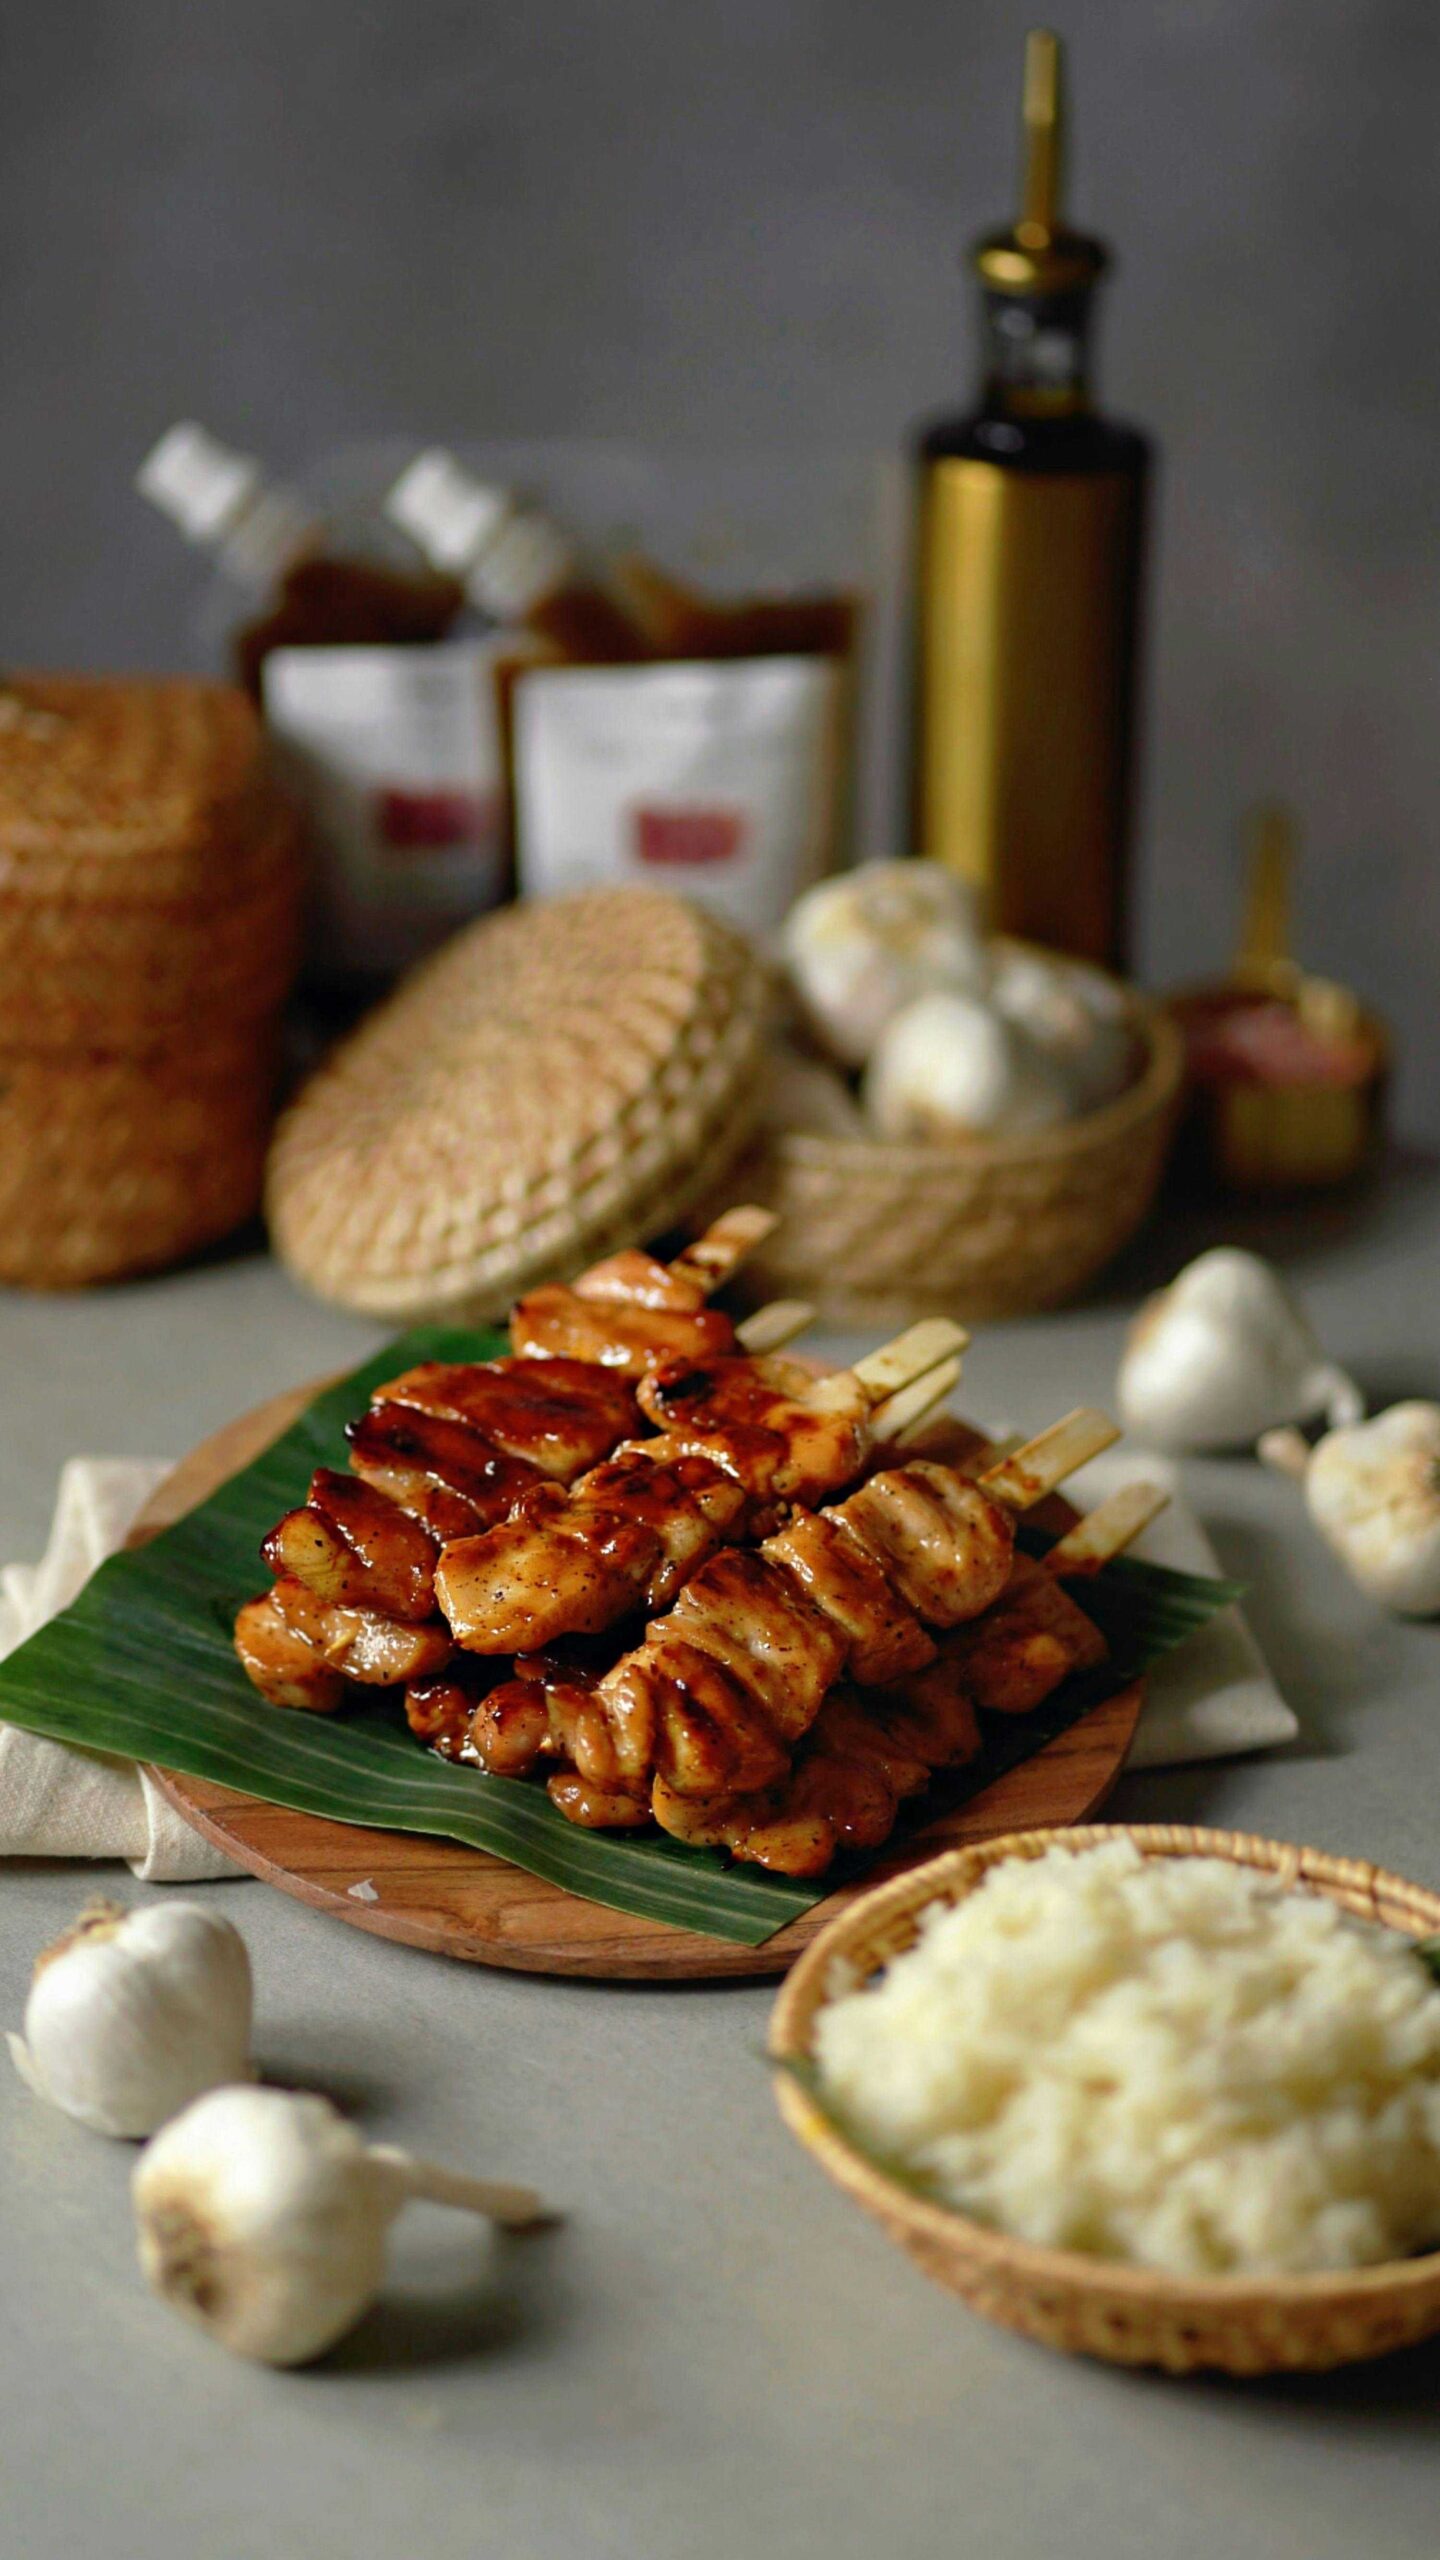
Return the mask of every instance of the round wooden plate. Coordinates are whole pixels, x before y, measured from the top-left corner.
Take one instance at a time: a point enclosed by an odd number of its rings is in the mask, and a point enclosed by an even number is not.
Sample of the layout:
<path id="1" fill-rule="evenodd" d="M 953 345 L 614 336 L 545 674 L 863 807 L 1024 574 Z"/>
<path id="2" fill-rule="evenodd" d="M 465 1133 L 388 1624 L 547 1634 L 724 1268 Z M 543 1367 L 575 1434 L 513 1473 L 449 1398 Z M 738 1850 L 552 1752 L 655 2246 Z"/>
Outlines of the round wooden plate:
<path id="1" fill-rule="evenodd" d="M 905 1847 L 753 1949 L 734 1945 L 593 1905 L 483 1852 L 436 1838 L 344 1825 L 238 1794 L 208 1781 L 156 1770 L 156 1781 L 192 1824 L 251 1873 L 315 1907 L 375 1934 L 463 1960 L 543 1974 L 652 1981 L 762 1978 L 780 1974 L 842 1908 L 876 1883 L 943 1850 L 1016 1831 L 1082 1821 L 1106 1799 L 1126 1758 L 1140 1712 L 1144 1685 L 1137 1682 L 1107 1701 L 1031 1758 L 906 1842 Z M 136 1523 L 129 1543 L 138 1544 L 185 1514 L 277 1437 L 318 1390 L 312 1385 L 270 1401 L 203 1441 L 162 1483 Z"/>

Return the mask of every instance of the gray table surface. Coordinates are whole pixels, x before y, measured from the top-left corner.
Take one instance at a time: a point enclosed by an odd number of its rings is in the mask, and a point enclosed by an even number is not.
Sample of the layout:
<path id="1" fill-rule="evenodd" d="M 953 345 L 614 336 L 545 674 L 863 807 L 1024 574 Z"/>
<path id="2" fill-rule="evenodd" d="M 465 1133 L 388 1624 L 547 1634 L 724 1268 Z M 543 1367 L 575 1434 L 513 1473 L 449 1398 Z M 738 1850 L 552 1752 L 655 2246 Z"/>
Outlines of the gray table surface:
<path id="1" fill-rule="evenodd" d="M 982 2324 L 926 2281 L 822 2177 L 779 2126 L 760 2059 L 768 1990 L 581 1986 L 470 1969 L 370 1939 L 250 1882 L 205 1889 L 247 1932 L 259 1984 L 259 2052 L 269 2072 L 326 2087 L 359 2107 L 372 2130 L 457 2164 L 533 2179 L 571 2211 L 562 2231 L 496 2246 L 467 2221 L 420 2209 L 405 2223 L 389 2297 L 321 2369 L 288 2378 L 232 2363 L 146 2297 L 134 2265 L 125 2189 L 131 2157 L 43 2110 L 0 2068 L 0 2547 L 7 2560 L 413 2560 L 546 2560 L 621 2552 L 654 2560 L 983 2551 L 989 2560 L 1145 2550 L 1160 2560 L 1322 2560 L 1360 2548 L 1382 2560 L 1434 2549 L 1440 2349 L 1330 2378 L 1243 2386 L 1137 2377 L 1059 2358 Z M 1251 1582 L 1254 1626 L 1305 1728 L 1298 1745 L 1265 1759 L 1128 1781 L 1113 1808 L 1128 1817 L 1213 1820 L 1368 1856 L 1440 1885 L 1440 1630 L 1384 1622 L 1322 1561 L 1286 1486 L 1241 1460 L 1194 1464 L 1189 1485 L 1227 1566 Z M 0 1555 L 34 1553 L 42 1539 L 58 1466 L 73 1450 L 180 1452 L 206 1430 L 279 1386 L 365 1353 L 376 1330 L 310 1304 L 255 1255 L 81 1301 L 0 1300 Z M 1440 1177 L 1411 1161 L 1354 1221 L 1344 1213 L 1269 1223 L 1325 1333 L 1377 1398 L 1440 1391 L 1435 1289 Z M 968 1364 L 968 1410 L 1028 1426 L 1079 1397 L 1106 1399 L 1133 1291 L 1195 1240 L 1173 1226 L 1086 1309 L 982 1334 Z M 19 2020 L 32 1953 L 72 1912 L 91 1878 L 39 1861 L 0 1875 L 0 2021 Z M 144 1893 L 121 1868 L 104 1879 L 132 1899 Z"/>

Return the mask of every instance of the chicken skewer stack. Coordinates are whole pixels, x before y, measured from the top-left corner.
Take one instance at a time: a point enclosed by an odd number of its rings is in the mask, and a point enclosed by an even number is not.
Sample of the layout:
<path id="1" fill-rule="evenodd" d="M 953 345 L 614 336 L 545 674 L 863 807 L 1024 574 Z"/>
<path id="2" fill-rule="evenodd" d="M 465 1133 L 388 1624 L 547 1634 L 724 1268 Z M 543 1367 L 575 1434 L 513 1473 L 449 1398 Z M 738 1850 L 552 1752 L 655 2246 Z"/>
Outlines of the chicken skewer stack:
<path id="1" fill-rule="evenodd" d="M 1083 1520 L 1039 1562 L 1017 1552 L 1005 1590 L 989 1609 L 941 1640 L 935 1661 L 919 1673 L 879 1688 L 838 1687 L 827 1696 L 787 1779 L 774 1789 L 706 1804 L 682 1797 L 657 1779 L 650 1807 L 663 1828 L 693 1845 L 722 1846 L 738 1859 L 804 1878 L 823 1874 L 840 1848 L 875 1849 L 889 1837 L 904 1799 L 923 1793 L 938 1770 L 962 1768 L 984 1748 L 978 1711 L 1011 1715 L 1032 1713 L 1066 1678 L 1105 1660 L 1107 1647 L 1099 1629 L 1063 1588 L 1064 1580 L 1092 1574 L 1125 1548 L 1170 1498 L 1161 1488 L 1139 1483 L 1122 1488 Z"/>
<path id="2" fill-rule="evenodd" d="M 484 1656 L 535 1651 L 568 1634 L 596 1634 L 642 1606 L 648 1616 L 667 1607 L 699 1564 L 718 1547 L 758 1534 L 790 1503 L 815 1500 L 856 1480 L 874 1446 L 911 1411 L 940 1401 L 957 1382 L 964 1331 L 941 1318 L 919 1323 L 850 1369 L 819 1378 L 794 1360 L 729 1355 L 702 1365 L 667 1363 L 638 1385 L 641 1412 L 669 1428 L 624 1446 L 569 1487 L 537 1487 L 495 1528 L 446 1544 L 435 1578 L 439 1602 L 461 1646 Z"/>
<path id="3" fill-rule="evenodd" d="M 774 1222 L 751 1210 L 733 1212 L 669 1266 L 622 1252 L 565 1288 L 535 1290 L 514 1311 L 508 1360 L 422 1365 L 385 1384 L 349 1431 L 352 1474 L 323 1469 L 265 1543 L 276 1587 L 239 1614 L 236 1649 L 255 1684 L 276 1703 L 329 1710 L 353 1682 L 404 1686 L 411 1727 L 438 1750 L 496 1774 L 521 1775 L 545 1761 L 551 1799 L 571 1821 L 600 1829 L 656 1822 L 677 1837 L 797 1876 L 821 1874 L 841 1846 L 875 1847 L 938 1768 L 961 1766 L 981 1749 L 978 1713 L 1027 1714 L 1070 1673 L 1104 1659 L 1104 1638 L 1061 1585 L 1118 1553 L 1165 1497 L 1131 1486 L 1064 1539 L 1042 1566 L 1014 1552 L 1015 1518 L 1118 1435 L 1106 1417 L 1082 1410 L 999 1458 L 960 1426 L 913 1430 L 959 1377 L 960 1328 L 921 1324 L 850 1371 L 821 1378 L 779 1351 L 811 1314 L 785 1302 L 736 1327 L 705 1301 Z"/>
<path id="4" fill-rule="evenodd" d="M 695 1571 L 671 1609 L 651 1623 L 642 1641 L 597 1679 L 539 1664 L 540 1678 L 516 1681 L 478 1701 L 465 1739 L 466 1754 L 493 1770 L 518 1775 L 544 1754 L 563 1752 L 569 1764 L 549 1780 L 551 1797 L 570 1818 L 594 1827 L 632 1827 L 655 1815 L 671 1830 L 682 1827 L 684 1805 L 715 1804 L 782 1786 L 828 1695 L 844 1677 L 865 1687 L 883 1686 L 922 1672 L 937 1659 L 940 1631 L 977 1617 L 1001 1596 L 1013 1569 L 1015 1517 L 1118 1435 L 1106 1417 L 1082 1409 L 974 1480 L 923 1458 L 872 1477 L 839 1505 L 816 1513 L 799 1508 L 755 1549 L 724 1549 Z M 433 1735 L 437 1684 L 419 1684 L 408 1700 L 412 1723 Z"/>
<path id="5" fill-rule="evenodd" d="M 340 1703 L 346 1680 L 392 1684 L 439 1668 L 454 1642 L 434 1608 L 434 1565 L 442 1539 L 470 1534 L 502 1517 L 526 1492 L 583 1473 L 643 1425 L 632 1383 L 643 1370 L 637 1314 L 656 1329 L 653 1358 L 727 1356 L 747 1342 L 758 1351 L 800 1331 L 811 1311 L 790 1301 L 762 1310 L 741 1329 L 705 1302 L 774 1226 L 769 1212 L 744 1208 L 730 1212 L 667 1267 L 638 1252 L 615 1257 L 581 1277 L 574 1290 L 543 1292 L 555 1323 L 572 1298 L 592 1357 L 549 1356 L 534 1324 L 517 1309 L 511 1358 L 483 1363 L 426 1363 L 383 1385 L 349 1433 L 352 1473 L 318 1469 L 305 1504 L 279 1522 L 264 1546 L 276 1587 L 240 1611 L 235 1642 L 247 1674 L 273 1703 L 327 1712 Z"/>

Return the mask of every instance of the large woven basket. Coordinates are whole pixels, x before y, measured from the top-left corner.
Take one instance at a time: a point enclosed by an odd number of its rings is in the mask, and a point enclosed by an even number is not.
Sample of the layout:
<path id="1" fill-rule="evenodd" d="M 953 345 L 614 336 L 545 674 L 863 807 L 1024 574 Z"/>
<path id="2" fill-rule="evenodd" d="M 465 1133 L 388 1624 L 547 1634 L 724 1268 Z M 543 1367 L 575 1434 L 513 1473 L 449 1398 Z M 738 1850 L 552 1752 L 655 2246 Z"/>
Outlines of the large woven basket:
<path id="1" fill-rule="evenodd" d="M 231 1230 L 257 1207 L 273 1099 L 278 1014 L 297 960 L 302 882 L 295 820 L 275 790 L 256 713 L 237 688 L 185 679 L 23 676 L 0 683 L 0 1282 L 41 1288 L 75 1286 L 162 1267 Z"/>
<path id="2" fill-rule="evenodd" d="M 1096 1826 L 1019 1833 L 948 1854 L 864 1896 L 828 1926 L 790 1973 L 773 2013 L 770 2040 L 779 2106 L 786 2121 L 837 2184 L 876 2217 L 926 2274 L 962 2296 L 975 2311 L 1045 2344 L 1123 2364 L 1159 2366 L 1176 2373 L 1209 2367 L 1239 2375 L 1333 2367 L 1410 2345 L 1440 2330 L 1440 2252 L 1363 2270 L 1294 2277 L 1190 2279 L 1018 2241 L 920 2197 L 883 2172 L 844 2138 L 795 2071 L 812 2057 L 816 2017 L 837 1984 L 863 1981 L 914 1941 L 922 1909 L 964 1899 L 998 1861 L 1039 1855 L 1054 1844 L 1074 1851 L 1126 1836 L 1147 1856 L 1214 1856 L 1325 1894 L 1348 1910 L 1415 1938 L 1440 1931 L 1440 1896 L 1368 1865 L 1241 1834 L 1179 1826 Z"/>
<path id="3" fill-rule="evenodd" d="M 1077 1294 L 1129 1241 L 1151 1206 L 1173 1134 L 1183 1071 L 1182 1042 L 1167 1015 L 1131 993 L 1128 1006 L 1144 1060 L 1136 1080 L 1115 1102 L 1059 1128 L 1023 1137 L 908 1143 L 795 1133 L 770 1140 L 747 1158 L 735 1175 L 740 1193 L 777 1211 L 776 1234 L 747 1270 L 747 1287 L 763 1295 L 791 1295 L 810 1300 L 829 1322 L 890 1328 L 923 1314 L 949 1314 L 969 1322 L 995 1320 L 1063 1303 Z"/>
<path id="4" fill-rule="evenodd" d="M 283 1117 L 271 1154 L 266 1195 L 275 1250 L 315 1293 L 365 1313 L 402 1321 L 442 1313 L 479 1319 L 501 1313 L 522 1290 L 682 1220 L 701 1196 L 716 1191 L 749 1131 L 757 1107 L 768 995 L 764 969 L 747 942 L 718 919 L 666 893 L 627 885 L 509 909 L 466 928 L 417 969 L 320 1067 Z"/>

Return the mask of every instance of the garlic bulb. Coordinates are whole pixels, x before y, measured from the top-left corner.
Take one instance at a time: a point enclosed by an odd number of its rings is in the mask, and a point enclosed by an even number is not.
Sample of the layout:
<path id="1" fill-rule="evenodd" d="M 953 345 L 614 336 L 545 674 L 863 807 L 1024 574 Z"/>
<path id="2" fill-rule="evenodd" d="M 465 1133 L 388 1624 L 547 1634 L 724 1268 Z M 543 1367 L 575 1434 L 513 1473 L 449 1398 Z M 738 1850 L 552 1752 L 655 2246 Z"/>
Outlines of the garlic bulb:
<path id="1" fill-rule="evenodd" d="M 882 1134 L 899 1139 L 930 1139 L 977 1133 L 1018 1134 L 1053 1127 L 1069 1116 L 1072 1101 L 1062 1071 L 1022 1032 L 978 998 L 957 992 L 934 992 L 917 998 L 895 1016 L 878 1042 L 864 1080 L 862 1096 L 869 1119 Z"/>
<path id="2" fill-rule="evenodd" d="M 965 883 L 938 863 L 916 859 L 870 864 L 818 883 L 797 902 L 782 928 L 781 952 L 805 1017 L 818 1040 L 845 1065 L 862 1065 L 892 1018 L 915 996 L 941 986 L 981 993 L 988 977 L 988 958 L 979 930 L 975 900 Z"/>
<path id="3" fill-rule="evenodd" d="M 1399 1403 L 1372 1419 L 1332 1429 L 1310 1450 L 1298 1432 L 1280 1429 L 1263 1437 L 1260 1452 L 1267 1462 L 1302 1477 L 1308 1510 L 1318 1530 L 1360 1588 L 1398 1614 L 1419 1617 L 1440 1616 L 1440 1404 L 1416 1400 Z"/>
<path id="4" fill-rule="evenodd" d="M 1181 1272 L 1171 1286 L 1149 1300 L 1132 1326 L 1119 1370 L 1117 1397 L 1124 1427 L 1161 1447 L 1219 1451 L 1250 1444 L 1276 1424 L 1306 1420 L 1322 1412 L 1332 1424 L 1358 1420 L 1364 1402 L 1350 1377 L 1325 1358 L 1308 1320 L 1273 1268 L 1257 1256 L 1231 1247 L 1205 1252 Z"/>
<path id="5" fill-rule="evenodd" d="M 1004 1016 L 1026 1032 L 1066 1074 L 1077 1112 L 1091 1111 L 1116 1097 L 1133 1080 L 1137 1042 L 1123 990 L 1101 972 L 1082 963 L 1016 948 L 999 951 L 993 966 L 989 998 Z"/>
<path id="6" fill-rule="evenodd" d="M 252 2002 L 250 1969 L 244 1942 L 229 1921 L 193 1902 L 173 1901 L 132 1909 L 97 1899 L 37 1961 L 21 2035 L 7 2039 L 17 2068 L 34 2091 L 93 2129 L 116 2136 L 143 2137 L 206 2090 L 249 2076 Z"/>
<path id="7" fill-rule="evenodd" d="M 383 2281 L 388 2227 L 407 2199 L 424 2198 L 468 2210 L 513 2228 L 550 2219 L 532 2191 L 455 2176 L 387 2146 L 369 2146 L 326 2099 L 263 2088 L 219 2088 L 190 2106 L 147 2146 L 135 2170 L 132 2189 L 142 2270 L 156 2292 L 236 2354 L 281 2367 L 309 2362 L 342 2336 L 372 2303 Z"/>

